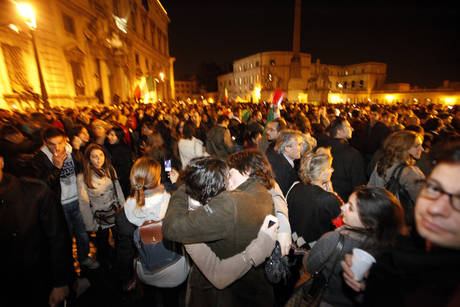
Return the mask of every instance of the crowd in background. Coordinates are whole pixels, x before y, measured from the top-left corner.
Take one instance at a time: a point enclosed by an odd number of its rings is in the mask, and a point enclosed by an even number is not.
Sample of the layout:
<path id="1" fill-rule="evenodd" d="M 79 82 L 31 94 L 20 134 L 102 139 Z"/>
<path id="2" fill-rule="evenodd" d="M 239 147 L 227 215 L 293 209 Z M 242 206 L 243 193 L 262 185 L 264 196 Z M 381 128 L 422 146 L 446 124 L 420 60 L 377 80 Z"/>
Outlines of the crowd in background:
<path id="1" fill-rule="evenodd" d="M 88 106 L 72 108 L 57 107 L 38 112 L 32 111 L 0 110 L 0 155 L 3 159 L 3 172 L 19 177 L 30 177 L 42 180 L 61 199 L 70 237 L 76 237 L 78 255 L 74 261 L 81 268 L 80 277 L 87 277 L 98 293 L 105 291 L 126 291 L 133 278 L 133 269 L 124 269 L 116 246 L 119 236 L 116 221 L 102 221 L 93 213 L 114 197 L 121 206 L 140 189 L 132 186 L 131 171 L 134 163 L 144 156 L 158 161 L 158 178 L 167 193 L 174 193 L 182 182 L 183 172 L 191 170 L 187 166 L 198 157 L 216 157 L 231 163 L 234 153 L 257 149 L 264 153 L 264 157 L 269 163 L 274 179 L 289 207 L 289 221 L 294 243 L 309 250 L 318 244 L 307 262 L 298 261 L 291 269 L 294 275 L 286 285 L 274 285 L 275 303 L 280 306 L 286 302 L 295 284 L 305 268 L 315 269 L 323 260 L 322 249 L 329 252 L 339 239 L 339 234 L 321 237 L 340 226 L 332 222 L 340 216 L 345 224 L 357 228 L 373 229 L 383 237 L 373 236 L 341 228 L 340 232 L 349 238 L 345 244 L 347 252 L 357 246 L 378 251 L 394 246 L 397 235 L 410 234 L 417 246 L 420 239 L 416 234 L 413 207 L 395 199 L 383 189 L 370 190 L 362 186 L 367 184 L 383 188 L 388 180 L 402 164 L 401 180 L 414 204 L 423 187 L 423 181 L 433 171 L 435 159 L 432 155 L 441 145 L 460 138 L 460 108 L 456 106 L 413 104 L 409 105 L 343 104 L 314 105 L 306 104 L 284 104 L 272 114 L 271 104 L 134 104 L 122 104 L 112 106 Z M 331 305 L 352 305 L 362 301 L 362 295 L 343 290 L 343 279 L 337 274 L 324 298 Z M 378 208 L 379 212 L 366 212 L 362 202 L 386 203 Z M 96 258 L 88 257 L 90 240 L 97 247 Z M 61 169 L 70 172 L 65 180 L 71 180 L 66 191 Z M 353 220 L 352 210 L 360 211 L 362 221 Z M 48 263 L 41 259 L 34 264 L 48 267 Z M 101 295 L 100 300 L 111 300 L 110 295 Z M 114 283 L 110 286 L 105 280 L 109 277 Z M 379 220 L 383 214 L 391 214 L 385 219 Z M 164 166 L 170 162 L 171 170 Z M 102 274 L 93 273 L 102 269 Z M 289 254 L 289 248 L 282 255 Z"/>

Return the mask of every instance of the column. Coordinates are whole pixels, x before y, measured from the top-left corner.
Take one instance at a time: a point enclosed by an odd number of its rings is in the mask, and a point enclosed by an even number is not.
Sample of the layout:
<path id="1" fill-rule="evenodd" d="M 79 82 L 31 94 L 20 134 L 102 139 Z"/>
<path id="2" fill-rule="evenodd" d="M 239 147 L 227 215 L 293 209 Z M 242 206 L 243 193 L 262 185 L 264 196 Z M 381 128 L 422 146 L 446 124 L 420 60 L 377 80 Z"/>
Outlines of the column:
<path id="1" fill-rule="evenodd" d="M 101 84 L 104 104 L 107 105 L 111 104 L 111 100 L 110 85 L 108 77 L 108 67 L 106 61 L 102 59 L 99 59 L 99 63 L 100 77 Z"/>

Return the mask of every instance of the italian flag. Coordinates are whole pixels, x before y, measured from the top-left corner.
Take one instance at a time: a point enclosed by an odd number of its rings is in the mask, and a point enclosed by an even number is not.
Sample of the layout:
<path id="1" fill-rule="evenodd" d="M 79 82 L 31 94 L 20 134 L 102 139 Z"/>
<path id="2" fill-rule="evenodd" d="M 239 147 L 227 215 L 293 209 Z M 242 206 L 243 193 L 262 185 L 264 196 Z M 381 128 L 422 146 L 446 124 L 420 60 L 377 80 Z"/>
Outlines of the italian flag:
<path id="1" fill-rule="evenodd" d="M 278 89 L 277 88 L 274 92 L 272 101 L 267 118 L 267 119 L 264 130 L 263 135 L 265 135 L 265 131 L 268 124 L 270 122 L 274 119 L 280 117 L 280 111 L 281 103 L 284 97 L 285 94 L 286 93 Z"/>

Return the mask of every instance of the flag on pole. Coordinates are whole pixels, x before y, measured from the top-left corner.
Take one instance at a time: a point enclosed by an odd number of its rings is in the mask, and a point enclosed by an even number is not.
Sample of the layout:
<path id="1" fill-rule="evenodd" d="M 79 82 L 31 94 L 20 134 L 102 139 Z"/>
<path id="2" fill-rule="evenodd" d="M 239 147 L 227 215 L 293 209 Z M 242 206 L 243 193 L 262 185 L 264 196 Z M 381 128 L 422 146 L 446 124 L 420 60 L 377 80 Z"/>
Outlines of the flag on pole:
<path id="1" fill-rule="evenodd" d="M 228 104 L 228 90 L 226 85 L 224 85 L 224 91 L 225 103 Z"/>
<path id="2" fill-rule="evenodd" d="M 281 103 L 284 97 L 285 94 L 286 93 L 278 89 L 276 89 L 273 94 L 273 98 L 269 111 L 264 129 L 263 135 L 265 135 L 266 128 L 269 122 L 270 122 L 274 119 L 280 117 L 280 111 Z"/>

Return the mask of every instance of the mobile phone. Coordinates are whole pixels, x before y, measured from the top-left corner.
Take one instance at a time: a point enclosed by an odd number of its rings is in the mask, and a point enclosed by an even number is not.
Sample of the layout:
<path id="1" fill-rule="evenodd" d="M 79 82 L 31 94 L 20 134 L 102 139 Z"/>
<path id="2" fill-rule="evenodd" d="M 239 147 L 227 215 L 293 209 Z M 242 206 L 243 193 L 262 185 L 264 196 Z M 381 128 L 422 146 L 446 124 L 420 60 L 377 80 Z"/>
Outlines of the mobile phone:
<path id="1" fill-rule="evenodd" d="M 272 227 L 277 221 L 278 223 L 278 218 L 274 216 L 270 215 L 269 218 L 268 228 Z"/>
<path id="2" fill-rule="evenodd" d="M 171 160 L 165 160 L 164 165 L 165 163 L 165 172 L 170 172 L 172 169 L 171 164 Z"/>

